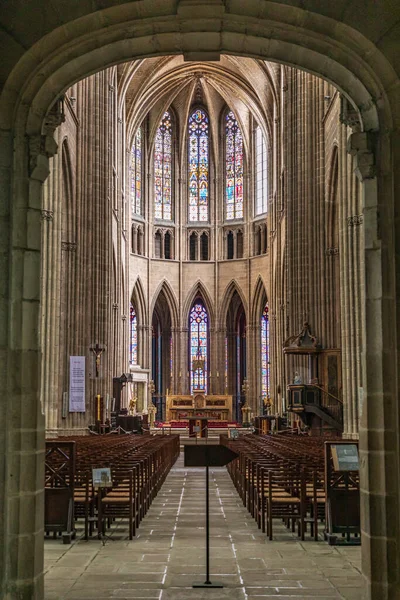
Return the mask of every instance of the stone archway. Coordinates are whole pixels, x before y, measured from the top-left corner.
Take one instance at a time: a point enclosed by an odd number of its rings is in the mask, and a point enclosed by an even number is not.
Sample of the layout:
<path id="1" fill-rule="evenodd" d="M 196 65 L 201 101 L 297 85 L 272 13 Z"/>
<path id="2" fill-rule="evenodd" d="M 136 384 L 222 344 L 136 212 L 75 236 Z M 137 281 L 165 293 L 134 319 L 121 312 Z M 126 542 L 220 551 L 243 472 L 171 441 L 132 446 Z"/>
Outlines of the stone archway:
<path id="1" fill-rule="evenodd" d="M 4 221 L 5 261 L 6 316 L 4 355 L 7 389 L 1 401 L 5 418 L 0 429 L 0 450 L 5 459 L 0 467 L 0 507 L 6 516 L 0 526 L 0 565 L 2 598 L 43 598 L 42 532 L 44 419 L 39 400 L 40 379 L 39 375 L 40 349 L 38 344 L 41 208 L 41 187 L 48 174 L 48 160 L 57 149 L 52 135 L 62 116 L 56 98 L 76 81 L 100 69 L 135 58 L 182 53 L 187 60 L 217 60 L 221 53 L 255 57 L 281 62 L 313 72 L 335 84 L 358 108 L 363 130 L 351 137 L 349 150 L 358 157 L 358 172 L 363 181 L 364 200 L 366 292 L 366 349 L 364 358 L 367 388 L 360 433 L 362 473 L 363 569 L 369 585 L 369 598 L 384 600 L 399 597 L 399 448 L 396 364 L 397 339 L 395 274 L 398 269 L 395 259 L 394 198 L 399 185 L 393 169 L 400 164 L 398 98 L 400 82 L 389 60 L 362 31 L 360 11 L 345 24 L 337 13 L 328 16 L 292 5 L 249 0 L 245 8 L 241 2 L 197 1 L 195 17 L 191 0 L 158 4 L 148 1 L 111 6 L 87 15 L 80 13 L 67 24 L 57 23 L 23 55 L 8 77 L 0 99 L 0 125 L 2 141 L 1 180 Z"/>

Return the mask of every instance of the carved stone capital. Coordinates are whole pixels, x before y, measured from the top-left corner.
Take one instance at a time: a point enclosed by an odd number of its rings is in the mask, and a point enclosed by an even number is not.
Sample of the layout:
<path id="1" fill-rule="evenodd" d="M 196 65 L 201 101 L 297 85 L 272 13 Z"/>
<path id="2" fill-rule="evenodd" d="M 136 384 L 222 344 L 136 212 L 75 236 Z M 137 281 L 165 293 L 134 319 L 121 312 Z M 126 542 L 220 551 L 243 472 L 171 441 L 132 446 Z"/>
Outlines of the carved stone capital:
<path id="1" fill-rule="evenodd" d="M 53 215 L 54 215 L 53 211 L 47 210 L 42 210 L 41 212 L 41 216 L 42 220 L 52 221 L 53 219 Z"/>
<path id="2" fill-rule="evenodd" d="M 65 121 L 64 102 L 64 98 L 59 98 L 53 105 L 44 119 L 43 130 L 44 135 L 49 136 L 53 136 L 56 129 Z"/>
<path id="3" fill-rule="evenodd" d="M 64 99 L 59 99 L 54 104 L 45 118 L 43 123 L 42 134 L 36 134 L 29 137 L 29 173 L 31 178 L 43 182 L 45 181 L 49 174 L 49 158 L 53 157 L 57 152 L 58 146 L 53 136 L 56 129 L 61 123 L 65 121 L 64 106 Z"/>
<path id="4" fill-rule="evenodd" d="M 375 135 L 371 132 L 358 132 L 351 135 L 348 140 L 348 145 L 347 149 L 349 153 L 355 157 L 356 166 L 355 167 L 355 173 L 360 181 L 373 178 L 376 176 L 375 152 Z"/>
<path id="5" fill-rule="evenodd" d="M 117 310 L 118 308 L 118 303 L 113 303 L 112 308 L 114 309 L 112 310 Z"/>
<path id="6" fill-rule="evenodd" d="M 361 124 L 360 117 L 358 112 L 348 100 L 342 94 L 341 98 L 340 117 L 340 122 L 352 129 L 354 133 L 360 132 L 361 128 Z"/>

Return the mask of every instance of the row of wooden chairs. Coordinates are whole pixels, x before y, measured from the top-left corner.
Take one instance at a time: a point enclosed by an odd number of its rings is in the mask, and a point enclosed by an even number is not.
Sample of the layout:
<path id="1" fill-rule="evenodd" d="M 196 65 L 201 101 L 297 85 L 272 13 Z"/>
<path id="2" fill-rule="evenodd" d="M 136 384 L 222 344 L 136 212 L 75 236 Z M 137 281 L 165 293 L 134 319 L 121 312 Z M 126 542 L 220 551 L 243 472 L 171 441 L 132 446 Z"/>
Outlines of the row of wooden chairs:
<path id="1" fill-rule="evenodd" d="M 297 530 L 299 536 L 303 541 L 309 524 L 311 535 L 317 542 L 319 523 L 324 517 L 325 507 L 323 440 L 291 436 L 287 437 L 248 435 L 234 441 L 223 435 L 220 438 L 220 443 L 228 445 L 240 455 L 228 465 L 228 471 L 243 503 L 256 521 L 259 528 L 268 535 L 269 539 L 273 540 L 273 524 L 275 519 L 281 519 L 293 532 Z"/>
<path id="2" fill-rule="evenodd" d="M 129 538 L 132 539 L 140 522 L 143 518 L 171 468 L 179 454 L 179 436 L 173 435 L 167 437 L 120 435 L 116 436 L 75 437 L 63 438 L 63 442 L 74 441 L 75 451 L 75 466 L 72 488 L 75 520 L 84 519 L 84 536 L 87 540 L 94 532 L 96 522 L 98 534 L 101 537 L 116 518 L 128 519 L 129 529 Z M 110 487 L 96 489 L 93 483 L 92 472 L 93 468 L 110 468 L 112 481 Z M 61 453 L 53 453 L 50 469 L 59 470 L 62 457 Z"/>

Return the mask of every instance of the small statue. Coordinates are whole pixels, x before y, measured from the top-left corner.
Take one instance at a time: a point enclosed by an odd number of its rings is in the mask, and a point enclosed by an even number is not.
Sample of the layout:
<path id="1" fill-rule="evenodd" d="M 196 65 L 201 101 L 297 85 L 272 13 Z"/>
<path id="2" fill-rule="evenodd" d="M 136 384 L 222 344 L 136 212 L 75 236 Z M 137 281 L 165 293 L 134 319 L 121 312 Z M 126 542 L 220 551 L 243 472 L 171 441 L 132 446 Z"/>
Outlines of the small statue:
<path id="1" fill-rule="evenodd" d="M 135 397 L 132 397 L 129 404 L 129 414 L 132 415 L 132 416 L 136 414 L 136 403 L 137 401 Z"/>
<path id="2" fill-rule="evenodd" d="M 298 372 L 296 370 L 293 380 L 293 384 L 300 384 L 302 383 L 302 379 Z"/>

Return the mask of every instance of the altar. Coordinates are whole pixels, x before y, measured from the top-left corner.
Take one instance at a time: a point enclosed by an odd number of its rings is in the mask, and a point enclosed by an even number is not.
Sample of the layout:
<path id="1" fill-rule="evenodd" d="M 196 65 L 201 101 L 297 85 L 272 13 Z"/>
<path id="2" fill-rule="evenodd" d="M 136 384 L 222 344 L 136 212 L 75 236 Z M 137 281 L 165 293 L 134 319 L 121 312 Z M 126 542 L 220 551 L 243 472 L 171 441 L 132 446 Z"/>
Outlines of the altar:
<path id="1" fill-rule="evenodd" d="M 190 395 L 167 395 L 166 400 L 166 420 L 170 422 L 173 421 L 184 421 L 191 417 L 205 417 L 212 421 L 232 421 L 232 395 L 207 395 L 202 392 L 195 392 Z"/>

